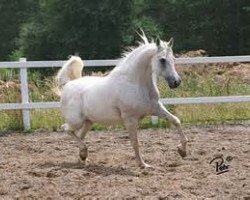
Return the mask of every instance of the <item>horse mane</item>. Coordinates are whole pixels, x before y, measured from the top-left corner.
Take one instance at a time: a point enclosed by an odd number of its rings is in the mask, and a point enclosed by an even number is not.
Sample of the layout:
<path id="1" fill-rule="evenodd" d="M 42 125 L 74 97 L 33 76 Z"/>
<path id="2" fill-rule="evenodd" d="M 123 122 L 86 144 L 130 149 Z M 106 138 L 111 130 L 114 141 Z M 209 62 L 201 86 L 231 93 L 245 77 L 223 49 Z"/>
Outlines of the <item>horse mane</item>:
<path id="1" fill-rule="evenodd" d="M 154 42 L 153 38 L 151 42 L 149 42 L 149 41 L 143 30 L 144 29 L 140 29 L 141 33 L 137 32 L 137 33 L 141 40 L 140 39 L 137 43 L 140 45 L 138 46 L 134 46 L 126 47 L 122 54 L 122 59 L 123 59 L 129 56 L 129 54 L 135 50 L 136 49 L 142 46 L 147 45 L 151 43 L 155 43 Z"/>
<path id="2" fill-rule="evenodd" d="M 110 74 L 111 76 L 119 74 L 131 74 L 128 76 L 132 77 L 136 76 L 135 71 L 133 70 L 137 69 L 134 67 L 134 59 L 138 56 L 144 51 L 155 51 L 156 47 L 156 45 L 154 41 L 153 40 L 149 41 L 149 40 L 146 36 L 143 30 L 141 28 L 141 33 L 137 33 L 141 39 L 137 42 L 139 46 L 129 47 L 122 53 L 122 56 L 115 68 L 112 70 Z"/>
<path id="3" fill-rule="evenodd" d="M 122 54 L 122 56 L 120 60 L 116 66 L 112 71 L 110 74 L 114 75 L 118 73 L 119 74 L 129 74 L 127 73 L 134 74 L 130 77 L 134 76 L 135 68 L 133 67 L 134 63 L 137 64 L 133 61 L 135 60 L 137 56 L 141 55 L 144 51 L 144 54 L 146 51 L 154 53 L 158 53 L 156 52 L 157 48 L 157 45 L 153 39 L 149 40 L 142 29 L 141 28 L 141 33 L 136 32 L 139 35 L 140 39 L 137 43 L 138 43 L 138 46 L 129 47 L 125 49 L 125 50 Z M 169 43 L 164 41 L 160 40 L 160 43 L 163 48 L 162 49 L 162 50 L 170 48 Z"/>

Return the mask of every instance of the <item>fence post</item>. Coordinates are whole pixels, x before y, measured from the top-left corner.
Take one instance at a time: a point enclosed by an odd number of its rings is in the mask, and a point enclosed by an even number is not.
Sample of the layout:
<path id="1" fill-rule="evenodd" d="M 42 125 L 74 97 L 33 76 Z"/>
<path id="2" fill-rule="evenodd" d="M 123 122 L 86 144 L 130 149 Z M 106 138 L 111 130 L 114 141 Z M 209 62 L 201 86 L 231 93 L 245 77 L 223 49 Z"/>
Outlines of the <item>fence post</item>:
<path id="1" fill-rule="evenodd" d="M 25 66 L 20 68 L 20 72 L 21 90 L 21 102 L 22 104 L 29 103 L 28 83 L 27 69 L 26 64 Z M 23 125 L 25 130 L 29 130 L 31 128 L 30 125 L 30 112 L 31 111 L 23 109 L 25 110 L 22 110 Z M 19 62 L 26 62 L 26 58 L 21 58 L 20 57 Z"/>

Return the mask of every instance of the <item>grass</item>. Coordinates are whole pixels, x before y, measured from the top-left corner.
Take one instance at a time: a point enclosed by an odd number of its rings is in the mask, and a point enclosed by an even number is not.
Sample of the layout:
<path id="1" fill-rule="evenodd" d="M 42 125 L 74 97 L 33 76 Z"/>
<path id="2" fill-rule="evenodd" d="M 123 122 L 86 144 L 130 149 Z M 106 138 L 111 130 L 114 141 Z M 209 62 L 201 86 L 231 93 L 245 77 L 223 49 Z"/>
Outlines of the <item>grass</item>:
<path id="1" fill-rule="evenodd" d="M 208 67 L 203 66 L 203 70 L 199 68 L 198 72 L 191 67 L 181 71 L 180 73 L 183 79 L 183 83 L 178 89 L 172 90 L 169 89 L 164 80 L 160 79 L 158 85 L 162 97 L 190 97 L 213 96 L 244 95 L 250 95 L 250 87 L 249 83 L 245 83 L 239 76 L 224 76 L 229 69 L 224 67 L 224 71 L 218 73 L 217 65 Z M 250 103 L 224 103 L 222 104 L 198 104 L 176 105 L 166 105 L 167 109 L 180 118 L 183 124 L 213 124 L 230 123 L 250 120 Z M 2 70 L 0 73 L 0 97 L 0 103 L 20 102 L 20 86 L 17 80 L 18 74 L 16 70 Z M 29 81 L 30 101 L 34 102 L 47 101 L 57 101 L 60 99 L 51 91 L 52 85 L 52 79 L 51 77 L 45 80 L 42 80 L 39 73 L 34 73 L 29 73 Z M 63 122 L 64 121 L 59 110 L 57 109 L 37 109 L 31 111 L 31 123 L 32 129 L 39 129 L 58 130 Z M 0 111 L 0 130 L 21 130 L 22 128 L 21 111 Z M 161 119 L 157 125 L 152 125 L 149 116 L 141 121 L 140 126 L 142 128 L 162 127 L 161 128 L 169 127 L 169 123 Z M 107 127 L 97 124 L 96 124 L 93 129 L 98 130 L 107 130 L 111 127 Z M 117 126 L 115 128 L 121 129 L 123 126 Z M 211 71 L 207 72 L 210 68 Z"/>

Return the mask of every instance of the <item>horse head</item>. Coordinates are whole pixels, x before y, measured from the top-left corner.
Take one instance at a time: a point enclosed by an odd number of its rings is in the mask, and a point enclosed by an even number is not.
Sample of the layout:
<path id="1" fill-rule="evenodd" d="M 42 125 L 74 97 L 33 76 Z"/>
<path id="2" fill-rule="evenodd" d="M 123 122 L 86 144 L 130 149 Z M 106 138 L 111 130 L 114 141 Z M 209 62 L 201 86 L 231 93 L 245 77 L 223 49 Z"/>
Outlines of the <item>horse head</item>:
<path id="1" fill-rule="evenodd" d="M 172 48 L 173 44 L 173 38 L 171 38 L 168 42 L 162 41 L 158 39 L 156 41 L 157 52 L 153 58 L 152 61 L 152 70 L 155 75 L 164 77 L 168 84 L 171 89 L 176 88 L 181 84 L 181 79 L 177 72 L 176 73 L 175 64 L 175 57 L 174 57 Z"/>

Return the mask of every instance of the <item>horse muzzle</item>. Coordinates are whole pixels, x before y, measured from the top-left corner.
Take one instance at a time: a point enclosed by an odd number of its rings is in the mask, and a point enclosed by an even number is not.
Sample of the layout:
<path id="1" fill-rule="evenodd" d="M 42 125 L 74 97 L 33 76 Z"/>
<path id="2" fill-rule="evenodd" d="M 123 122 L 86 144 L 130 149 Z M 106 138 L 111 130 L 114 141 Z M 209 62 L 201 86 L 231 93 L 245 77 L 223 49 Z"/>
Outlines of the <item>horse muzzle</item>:
<path id="1" fill-rule="evenodd" d="M 181 83 L 181 81 L 180 77 L 179 77 L 170 76 L 166 78 L 166 80 L 168 84 L 171 89 L 177 88 Z"/>

